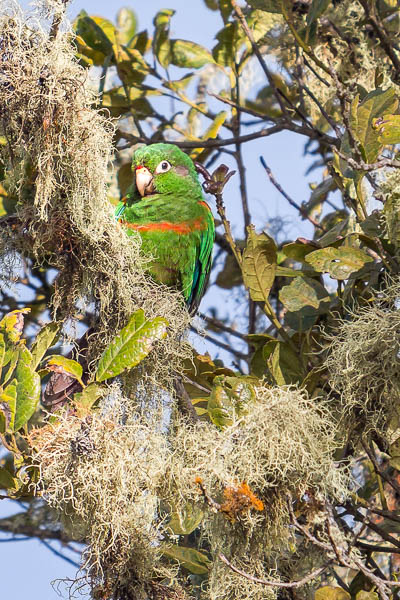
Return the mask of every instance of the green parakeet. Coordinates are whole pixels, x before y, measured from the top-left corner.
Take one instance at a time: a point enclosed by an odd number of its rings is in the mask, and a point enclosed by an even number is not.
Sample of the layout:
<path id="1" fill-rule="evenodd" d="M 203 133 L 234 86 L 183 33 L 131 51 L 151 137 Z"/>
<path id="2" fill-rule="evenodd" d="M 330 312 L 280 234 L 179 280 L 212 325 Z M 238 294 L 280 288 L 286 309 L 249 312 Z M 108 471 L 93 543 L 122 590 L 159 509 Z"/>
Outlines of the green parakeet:
<path id="1" fill-rule="evenodd" d="M 193 161 L 175 145 L 160 143 L 138 148 L 133 155 L 132 168 L 134 172 L 134 181 L 124 201 L 119 204 L 116 210 L 116 217 L 129 235 L 138 232 L 142 239 L 142 252 L 155 258 L 149 264 L 149 272 L 156 281 L 181 290 L 190 311 L 195 312 L 205 290 L 211 266 L 214 237 L 214 220 L 209 207 L 203 199 L 202 190 Z M 74 378 L 64 374 L 53 374 L 46 387 L 43 399 L 44 404 L 52 409 L 62 406 L 74 392 L 81 388 Z M 85 360 L 87 349 L 87 333 L 79 342 L 81 360 Z"/>
<path id="2" fill-rule="evenodd" d="M 155 257 L 149 266 L 149 272 L 156 281 L 180 289 L 191 313 L 196 310 L 205 290 L 211 266 L 214 237 L 214 220 L 209 207 L 203 198 L 202 190 L 193 161 L 174 144 L 158 143 L 138 148 L 133 155 L 132 168 L 134 175 L 134 181 L 123 201 L 117 207 L 116 216 L 125 229 L 128 235 L 138 231 L 142 239 L 142 253 Z"/>

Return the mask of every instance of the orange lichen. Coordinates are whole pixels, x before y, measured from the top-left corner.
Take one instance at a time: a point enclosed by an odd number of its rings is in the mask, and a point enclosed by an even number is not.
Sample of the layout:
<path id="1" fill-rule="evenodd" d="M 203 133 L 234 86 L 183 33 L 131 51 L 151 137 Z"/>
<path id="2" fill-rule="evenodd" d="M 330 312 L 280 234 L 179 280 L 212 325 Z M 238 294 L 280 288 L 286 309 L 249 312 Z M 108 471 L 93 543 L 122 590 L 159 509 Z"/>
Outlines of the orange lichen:
<path id="1" fill-rule="evenodd" d="M 220 511 L 228 517 L 232 522 L 241 514 L 247 510 L 254 509 L 258 511 L 264 510 L 264 504 L 251 490 L 246 482 L 243 482 L 236 487 L 229 487 L 225 488 L 224 493 L 225 502 L 220 507 Z"/>

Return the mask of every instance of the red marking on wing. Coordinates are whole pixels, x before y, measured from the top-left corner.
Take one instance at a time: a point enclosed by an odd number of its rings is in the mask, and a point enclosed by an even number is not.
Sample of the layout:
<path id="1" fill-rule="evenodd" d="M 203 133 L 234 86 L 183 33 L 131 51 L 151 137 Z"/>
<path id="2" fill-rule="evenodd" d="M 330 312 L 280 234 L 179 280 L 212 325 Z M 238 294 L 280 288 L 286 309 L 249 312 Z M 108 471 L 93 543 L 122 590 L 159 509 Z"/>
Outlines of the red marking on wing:
<path id="1" fill-rule="evenodd" d="M 206 225 L 201 218 L 195 220 L 178 223 L 172 223 L 167 221 L 163 222 L 155 222 L 143 224 L 131 223 L 120 221 L 123 226 L 137 231 L 171 231 L 180 234 L 189 234 L 195 230 L 205 229 Z"/>
<path id="2" fill-rule="evenodd" d="M 211 210 L 208 204 L 206 203 L 208 202 L 203 201 L 199 201 L 199 204 L 203 206 L 209 210 L 211 213 Z"/>

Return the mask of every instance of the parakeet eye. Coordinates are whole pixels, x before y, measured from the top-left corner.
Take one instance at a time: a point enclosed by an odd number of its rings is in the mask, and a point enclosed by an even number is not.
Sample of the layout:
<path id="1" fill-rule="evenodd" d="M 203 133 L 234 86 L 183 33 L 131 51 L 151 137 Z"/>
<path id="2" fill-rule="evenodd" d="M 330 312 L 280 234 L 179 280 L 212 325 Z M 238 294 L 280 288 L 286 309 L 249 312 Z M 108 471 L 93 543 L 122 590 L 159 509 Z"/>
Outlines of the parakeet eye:
<path id="1" fill-rule="evenodd" d="M 171 169 L 171 165 L 168 161 L 164 160 L 160 162 L 156 168 L 155 173 L 157 174 L 164 173 L 170 170 Z"/>

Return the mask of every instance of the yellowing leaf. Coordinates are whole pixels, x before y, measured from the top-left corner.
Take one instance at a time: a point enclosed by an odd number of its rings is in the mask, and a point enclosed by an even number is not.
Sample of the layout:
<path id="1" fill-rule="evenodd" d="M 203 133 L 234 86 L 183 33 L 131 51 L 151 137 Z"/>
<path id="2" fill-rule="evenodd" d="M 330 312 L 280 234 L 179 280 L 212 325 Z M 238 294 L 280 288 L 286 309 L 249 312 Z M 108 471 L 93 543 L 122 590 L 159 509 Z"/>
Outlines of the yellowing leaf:
<path id="1" fill-rule="evenodd" d="M 276 271 L 277 255 L 276 243 L 267 233 L 257 234 L 252 226 L 247 229 L 249 233 L 247 244 L 243 254 L 242 268 L 244 284 L 248 289 L 252 300 L 257 301 L 267 301 L 271 287 L 274 281 Z"/>
<path id="2" fill-rule="evenodd" d="M 0 329 L 6 332 L 8 338 L 11 342 L 15 343 L 19 341 L 21 336 L 24 324 L 24 316 L 22 315 L 29 313 L 31 309 L 29 308 L 25 308 L 21 309 L 15 310 L 5 315 L 5 316 L 0 322 Z"/>
<path id="3" fill-rule="evenodd" d="M 374 120 L 373 124 L 378 133 L 378 138 L 380 142 L 384 145 L 396 144 L 400 143 L 400 115 L 387 114 L 380 118 Z"/>
<path id="4" fill-rule="evenodd" d="M 168 323 L 163 317 L 157 317 L 153 319 L 147 319 L 142 309 L 134 313 L 126 327 L 121 330 L 101 356 L 96 373 L 96 380 L 100 382 L 120 374 L 126 369 L 130 369 L 138 364 L 150 353 L 155 342 L 164 338 L 167 334 L 167 329 Z"/>
<path id="5" fill-rule="evenodd" d="M 351 595 L 347 592 L 341 588 L 337 587 L 329 586 L 325 586 L 318 589 L 315 593 L 314 600 L 351 600 Z"/>
<path id="6" fill-rule="evenodd" d="M 365 160 L 368 162 L 374 162 L 380 152 L 382 147 L 382 143 L 379 139 L 379 134 L 373 126 L 375 119 L 389 113 L 393 113 L 397 109 L 398 103 L 395 88 L 389 88 L 384 91 L 380 87 L 366 96 L 359 105 L 357 97 L 353 102 L 351 112 L 351 126 L 354 134 L 360 143 L 365 154 Z"/>

